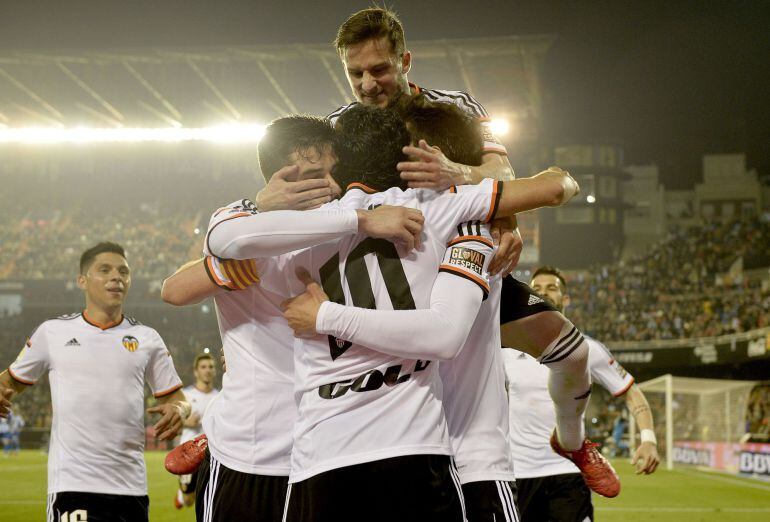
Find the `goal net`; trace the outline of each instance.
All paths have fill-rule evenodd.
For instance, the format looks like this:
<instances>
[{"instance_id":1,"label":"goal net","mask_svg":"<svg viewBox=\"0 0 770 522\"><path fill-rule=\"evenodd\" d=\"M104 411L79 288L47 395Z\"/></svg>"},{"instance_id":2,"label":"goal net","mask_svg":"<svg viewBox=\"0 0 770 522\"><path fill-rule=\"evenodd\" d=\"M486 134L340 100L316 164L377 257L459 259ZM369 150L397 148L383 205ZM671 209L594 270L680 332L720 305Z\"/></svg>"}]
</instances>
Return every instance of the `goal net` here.
<instances>
[{"instance_id":1,"label":"goal net","mask_svg":"<svg viewBox=\"0 0 770 522\"><path fill-rule=\"evenodd\" d=\"M659 452L668 469L672 469L674 464L686 464L737 472L740 465L741 442L745 441L748 428L747 406L752 391L758 383L754 381L746 381L679 377L669 374L638 384L650 403L654 418ZM638 443L638 434L632 418L630 428L632 447Z\"/></svg>"}]
</instances>

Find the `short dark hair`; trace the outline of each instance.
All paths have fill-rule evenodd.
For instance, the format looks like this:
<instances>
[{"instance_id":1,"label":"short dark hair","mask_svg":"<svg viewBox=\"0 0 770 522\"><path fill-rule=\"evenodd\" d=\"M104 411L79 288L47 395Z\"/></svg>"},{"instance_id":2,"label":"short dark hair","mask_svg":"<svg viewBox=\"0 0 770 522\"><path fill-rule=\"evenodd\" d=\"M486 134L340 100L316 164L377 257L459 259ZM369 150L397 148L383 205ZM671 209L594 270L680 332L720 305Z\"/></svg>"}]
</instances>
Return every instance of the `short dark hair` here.
<instances>
[{"instance_id":1,"label":"short dark hair","mask_svg":"<svg viewBox=\"0 0 770 522\"><path fill-rule=\"evenodd\" d=\"M533 274L531 279L533 280L539 275L551 275L557 277L561 283L561 284L565 292L567 288L567 284L564 276L562 272L557 268L553 266L549 265L545 265L538 268Z\"/></svg>"},{"instance_id":2,"label":"short dark hair","mask_svg":"<svg viewBox=\"0 0 770 522\"><path fill-rule=\"evenodd\" d=\"M356 104L341 115L336 122L337 144L335 148L338 158L334 179L345 189L352 182L360 182L377 191L382 191L394 187L407 188L406 182L401 179L396 164L407 159L402 150L410 141L410 136L401 115L394 109L360 104Z\"/></svg>"},{"instance_id":3,"label":"short dark hair","mask_svg":"<svg viewBox=\"0 0 770 522\"><path fill-rule=\"evenodd\" d=\"M265 133L258 145L258 158L261 171L267 183L273 174L288 164L288 157L295 152L301 155L306 153L314 147L320 151L327 146L332 146L334 141L334 130L329 121L315 116L305 115L292 115L274 120L266 128Z\"/></svg>"},{"instance_id":4,"label":"short dark hair","mask_svg":"<svg viewBox=\"0 0 770 522\"><path fill-rule=\"evenodd\" d=\"M126 257L124 249L121 245L113 242L101 242L96 245L88 249L81 254L79 266L81 275L84 275L90 267L98 255L102 253L115 253L121 256L125 259Z\"/></svg>"},{"instance_id":5,"label":"short dark hair","mask_svg":"<svg viewBox=\"0 0 770 522\"><path fill-rule=\"evenodd\" d=\"M335 39L333 43L340 56L344 58L344 52L349 47L373 39L387 37L391 47L391 51L398 57L405 52L405 40L403 27L395 12L386 8L372 7L357 12L350 16L339 28Z\"/></svg>"},{"instance_id":6,"label":"short dark hair","mask_svg":"<svg viewBox=\"0 0 770 522\"><path fill-rule=\"evenodd\" d=\"M465 165L474 166L481 165L482 161L484 141L483 131L480 121L475 117L465 112L455 105L450 103L432 102L422 94L414 96L403 95L394 103L394 107L401 112L405 121L413 143L417 144L422 138L430 145L439 147L449 160Z\"/></svg>"},{"instance_id":7,"label":"short dark hair","mask_svg":"<svg viewBox=\"0 0 770 522\"><path fill-rule=\"evenodd\" d=\"M199 362L203 360L210 360L214 363L214 359L212 355L208 353L204 353L196 356L194 360L193 368L197 370Z\"/></svg>"}]
</instances>

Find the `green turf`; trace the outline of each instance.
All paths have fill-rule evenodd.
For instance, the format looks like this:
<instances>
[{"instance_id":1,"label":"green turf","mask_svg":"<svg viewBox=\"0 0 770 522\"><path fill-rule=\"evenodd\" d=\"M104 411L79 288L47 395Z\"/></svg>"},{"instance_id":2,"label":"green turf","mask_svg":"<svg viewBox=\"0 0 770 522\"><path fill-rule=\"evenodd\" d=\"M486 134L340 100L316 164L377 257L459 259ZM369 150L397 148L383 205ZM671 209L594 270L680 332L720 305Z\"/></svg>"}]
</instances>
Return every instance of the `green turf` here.
<instances>
[{"instance_id":1,"label":"green turf","mask_svg":"<svg viewBox=\"0 0 770 522\"><path fill-rule=\"evenodd\" d=\"M595 498L596 520L600 522L660 522L664 521L689 522L754 522L770 518L770 483L766 482L686 469L668 471L661 469L652 476L635 476L627 461L613 461L622 479L623 488L620 496L615 499ZM46 456L34 451L23 451L18 457L0 458L0 520L7 522L45 520L46 478ZM194 521L194 513L191 507L178 512L171 503L177 486L176 479L164 471L162 463L164 453L149 451L146 455L150 493L150 518L153 522Z\"/></svg>"},{"instance_id":2,"label":"green turf","mask_svg":"<svg viewBox=\"0 0 770 522\"><path fill-rule=\"evenodd\" d=\"M22 451L18 457L0 458L0 522L40 521L45 520L47 456L37 451ZM195 521L194 508L188 508L178 511L173 505L173 498L178 485L176 477L166 472L163 466L164 452L146 452L146 456L150 502L150 521L157 522Z\"/></svg>"}]
</instances>

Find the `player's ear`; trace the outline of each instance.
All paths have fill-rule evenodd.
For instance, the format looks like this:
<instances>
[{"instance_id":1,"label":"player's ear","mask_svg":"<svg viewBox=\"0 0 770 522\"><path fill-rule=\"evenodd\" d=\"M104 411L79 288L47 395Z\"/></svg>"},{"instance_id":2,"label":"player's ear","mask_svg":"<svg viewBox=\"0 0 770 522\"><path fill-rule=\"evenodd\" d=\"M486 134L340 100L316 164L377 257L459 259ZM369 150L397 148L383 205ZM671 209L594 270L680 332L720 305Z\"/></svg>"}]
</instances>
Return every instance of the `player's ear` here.
<instances>
[{"instance_id":1,"label":"player's ear","mask_svg":"<svg viewBox=\"0 0 770 522\"><path fill-rule=\"evenodd\" d=\"M76 279L76 283L79 289L84 290L85 290L86 286L86 276L83 274L79 274Z\"/></svg>"},{"instance_id":2,"label":"player's ear","mask_svg":"<svg viewBox=\"0 0 770 522\"><path fill-rule=\"evenodd\" d=\"M406 74L410 71L411 67L411 52L406 49L402 55L401 62L402 74Z\"/></svg>"},{"instance_id":3,"label":"player's ear","mask_svg":"<svg viewBox=\"0 0 770 522\"><path fill-rule=\"evenodd\" d=\"M562 304L565 309L568 305L569 305L571 300L569 294L565 294L562 299Z\"/></svg>"}]
</instances>

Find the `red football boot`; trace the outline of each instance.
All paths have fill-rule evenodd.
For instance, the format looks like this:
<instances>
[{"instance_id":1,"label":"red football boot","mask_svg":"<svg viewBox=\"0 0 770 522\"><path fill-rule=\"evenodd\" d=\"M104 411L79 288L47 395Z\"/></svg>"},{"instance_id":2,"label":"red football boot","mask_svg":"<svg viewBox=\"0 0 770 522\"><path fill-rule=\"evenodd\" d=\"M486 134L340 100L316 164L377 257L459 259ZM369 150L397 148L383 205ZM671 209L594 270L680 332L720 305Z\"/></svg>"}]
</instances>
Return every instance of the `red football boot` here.
<instances>
[{"instance_id":1,"label":"red football boot","mask_svg":"<svg viewBox=\"0 0 770 522\"><path fill-rule=\"evenodd\" d=\"M596 493L609 498L617 496L620 492L620 479L612 466L607 460L597 449L599 445L586 438L579 450L569 451L562 448L558 441L556 429L549 442L553 450L559 455L573 462L579 469L587 486Z\"/></svg>"},{"instance_id":2,"label":"red football boot","mask_svg":"<svg viewBox=\"0 0 770 522\"><path fill-rule=\"evenodd\" d=\"M199 466L205 457L205 453L208 443L206 435L203 434L178 446L168 453L165 459L165 468L171 473L178 475L185 475L193 473Z\"/></svg>"}]
</instances>

